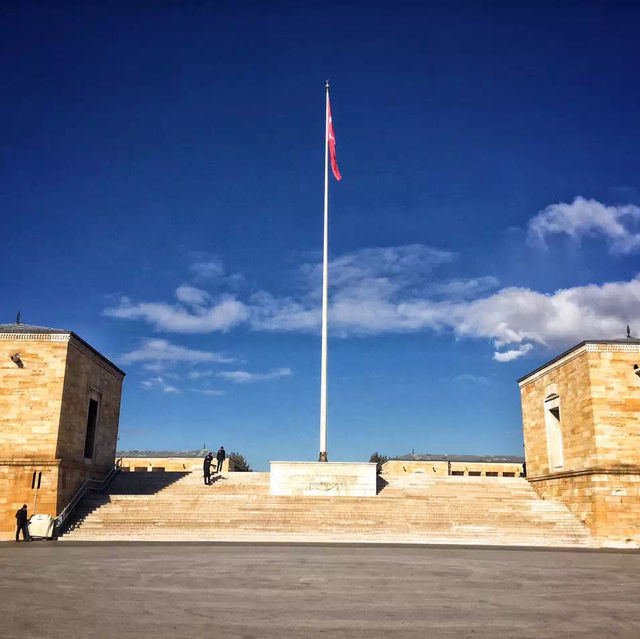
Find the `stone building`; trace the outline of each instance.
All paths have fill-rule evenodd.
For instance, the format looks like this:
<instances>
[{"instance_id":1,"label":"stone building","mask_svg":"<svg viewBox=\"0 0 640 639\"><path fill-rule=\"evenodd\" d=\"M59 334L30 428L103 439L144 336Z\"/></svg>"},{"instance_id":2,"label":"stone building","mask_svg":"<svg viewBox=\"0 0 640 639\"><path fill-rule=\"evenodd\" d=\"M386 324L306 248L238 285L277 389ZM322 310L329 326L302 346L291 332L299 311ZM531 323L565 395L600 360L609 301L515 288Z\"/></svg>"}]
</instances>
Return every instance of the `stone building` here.
<instances>
[{"instance_id":1,"label":"stone building","mask_svg":"<svg viewBox=\"0 0 640 639\"><path fill-rule=\"evenodd\" d=\"M125 373L71 331L17 324L0 325L0 538L9 538L15 531L15 511L24 503L28 504L30 514L36 512L56 516L68 502L80 485L89 478L102 478L113 467L116 448L122 384Z\"/></svg>"},{"instance_id":2,"label":"stone building","mask_svg":"<svg viewBox=\"0 0 640 639\"><path fill-rule=\"evenodd\" d=\"M521 394L525 450L528 479L541 496L560 500L589 527L594 535L613 540L640 540L640 340L628 338L618 340L584 341L519 380Z\"/></svg>"},{"instance_id":3,"label":"stone building","mask_svg":"<svg viewBox=\"0 0 640 639\"><path fill-rule=\"evenodd\" d=\"M183 451L171 451L141 450L119 451L115 454L121 459L121 467L124 472L196 472L201 473L203 468L203 460L209 451L214 454L214 468L216 464L215 460L216 450L210 451L204 447L203 449ZM223 473L234 471L233 461L228 457L224 461L222 468Z\"/></svg>"},{"instance_id":4,"label":"stone building","mask_svg":"<svg viewBox=\"0 0 640 639\"><path fill-rule=\"evenodd\" d=\"M391 459L382 465L382 474L399 475L410 473L421 473L431 476L435 475L501 477L519 477L523 475L523 466L524 458L515 456L497 456L422 454L414 453Z\"/></svg>"}]
</instances>

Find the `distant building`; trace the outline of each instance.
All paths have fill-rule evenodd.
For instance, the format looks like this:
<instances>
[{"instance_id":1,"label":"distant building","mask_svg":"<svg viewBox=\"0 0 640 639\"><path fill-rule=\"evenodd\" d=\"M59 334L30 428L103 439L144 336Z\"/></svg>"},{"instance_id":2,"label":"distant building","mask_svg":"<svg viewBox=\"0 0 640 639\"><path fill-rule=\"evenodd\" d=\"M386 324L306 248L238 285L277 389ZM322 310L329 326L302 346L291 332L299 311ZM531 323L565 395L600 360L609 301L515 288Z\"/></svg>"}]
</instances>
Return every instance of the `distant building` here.
<instances>
[{"instance_id":1,"label":"distant building","mask_svg":"<svg viewBox=\"0 0 640 639\"><path fill-rule=\"evenodd\" d=\"M87 478L102 478L113 466L117 440L122 384L125 373L72 331L20 324L0 325L0 537L6 538L15 531L15 511L26 502L30 515L34 512L56 516Z\"/></svg>"},{"instance_id":2,"label":"distant building","mask_svg":"<svg viewBox=\"0 0 640 639\"><path fill-rule=\"evenodd\" d=\"M523 473L524 457L508 456L449 455L437 454L412 454L396 457L386 462L382 467L382 473L395 475L407 473L420 473L430 475L516 477L520 477Z\"/></svg>"},{"instance_id":3,"label":"distant building","mask_svg":"<svg viewBox=\"0 0 640 639\"><path fill-rule=\"evenodd\" d=\"M122 458L121 466L124 471L139 472L179 472L202 471L203 461L208 452L212 452L215 460L217 449L211 450L204 448L199 450L181 451L168 451L140 450L118 451L116 454L118 458ZM222 472L229 472L234 470L233 462L228 456L223 463Z\"/></svg>"},{"instance_id":4,"label":"distant building","mask_svg":"<svg viewBox=\"0 0 640 639\"><path fill-rule=\"evenodd\" d=\"M541 496L560 500L589 527L594 535L620 540L640 538L640 340L628 338L618 340L584 341L520 379L524 437L528 479Z\"/></svg>"}]
</instances>

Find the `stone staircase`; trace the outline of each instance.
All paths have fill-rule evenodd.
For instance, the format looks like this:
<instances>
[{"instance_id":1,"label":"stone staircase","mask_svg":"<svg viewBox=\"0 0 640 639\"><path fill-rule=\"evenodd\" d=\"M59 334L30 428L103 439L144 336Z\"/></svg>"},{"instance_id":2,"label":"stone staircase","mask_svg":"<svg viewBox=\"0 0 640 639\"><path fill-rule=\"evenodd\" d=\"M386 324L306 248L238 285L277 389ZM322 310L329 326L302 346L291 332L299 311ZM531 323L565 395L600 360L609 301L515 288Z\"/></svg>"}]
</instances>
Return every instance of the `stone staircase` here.
<instances>
[{"instance_id":1,"label":"stone staircase","mask_svg":"<svg viewBox=\"0 0 640 639\"><path fill-rule=\"evenodd\" d=\"M269 495L269 473L230 473L217 477L213 485L205 486L199 473L159 473L133 472L119 474L107 493L89 495L79 505L71 525L60 540L229 541L274 541L427 543L548 546L597 546L586 527L560 503L540 499L525 479L482 477L432 477L420 474L381 477L377 497L279 497Z\"/></svg>"}]
</instances>

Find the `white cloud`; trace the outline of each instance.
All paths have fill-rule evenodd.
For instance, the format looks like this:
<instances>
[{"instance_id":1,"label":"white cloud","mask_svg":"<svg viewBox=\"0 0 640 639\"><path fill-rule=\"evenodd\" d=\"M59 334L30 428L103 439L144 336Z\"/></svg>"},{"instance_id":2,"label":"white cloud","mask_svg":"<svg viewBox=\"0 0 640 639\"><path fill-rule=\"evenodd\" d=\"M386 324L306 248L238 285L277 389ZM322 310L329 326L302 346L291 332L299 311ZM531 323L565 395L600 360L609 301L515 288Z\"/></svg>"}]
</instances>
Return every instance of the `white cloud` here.
<instances>
[{"instance_id":1,"label":"white cloud","mask_svg":"<svg viewBox=\"0 0 640 639\"><path fill-rule=\"evenodd\" d=\"M352 333L365 334L384 332L388 326L400 332L415 329L399 307L403 299L426 294L429 284L428 278L436 267L454 260L456 254L419 244L391 247L364 248L338 257L329 263L330 303L330 321L332 330L343 335ZM256 330L291 331L318 331L321 320L320 301L321 297L322 263L304 264L300 269L302 293L298 299L291 297L277 297L264 291L253 295L249 301L251 312L250 326Z\"/></svg>"},{"instance_id":2,"label":"white cloud","mask_svg":"<svg viewBox=\"0 0 640 639\"><path fill-rule=\"evenodd\" d=\"M200 362L230 363L236 361L219 353L190 349L173 344L164 339L144 339L139 348L123 355L119 360L124 364L144 362L147 370L160 370L167 364L179 362L202 363Z\"/></svg>"},{"instance_id":3,"label":"white cloud","mask_svg":"<svg viewBox=\"0 0 640 639\"><path fill-rule=\"evenodd\" d=\"M546 245L546 237L556 234L564 234L577 241L589 236L601 236L605 238L612 252L624 254L640 250L640 207L631 204L609 206L592 199L587 199L577 196L572 203L560 203L549 205L528 222L528 236L530 241Z\"/></svg>"},{"instance_id":4,"label":"white cloud","mask_svg":"<svg viewBox=\"0 0 640 639\"><path fill-rule=\"evenodd\" d=\"M521 357L525 355L533 349L532 344L528 343L514 349L510 349L506 351L499 352L499 351L494 352L493 359L499 362L507 362L512 361Z\"/></svg>"},{"instance_id":5,"label":"white cloud","mask_svg":"<svg viewBox=\"0 0 640 639\"><path fill-rule=\"evenodd\" d=\"M158 377L148 379L141 382L140 385L143 389L148 390L158 389L164 391L162 392L170 394L173 393L178 394L181 392L177 388L168 384L162 377L158 376Z\"/></svg>"},{"instance_id":6,"label":"white cloud","mask_svg":"<svg viewBox=\"0 0 640 639\"><path fill-rule=\"evenodd\" d=\"M334 336L373 335L426 331L449 332L459 338L484 339L494 344L494 361L505 362L525 356L537 346L565 347L584 339L603 339L624 335L625 324L640 325L640 277L627 281L585 285L549 292L513 287L493 291L499 282L492 276L439 280L434 278L434 269L454 259L454 254L420 245L364 249L340 256L331 262L329 324ZM164 330L178 332L210 332L244 325L256 331L270 331L314 333L319 331L321 265L314 263L300 267L297 294L279 295L262 290L241 301L230 297L207 301L204 307L188 307L149 303L134 304L125 299L119 306L104 312L115 317L144 320ZM243 371L230 371L225 378L242 383L273 378L272 373L254 374ZM140 357L136 360L153 366L168 359ZM228 312L220 310L226 301L230 304Z\"/></svg>"},{"instance_id":7,"label":"white cloud","mask_svg":"<svg viewBox=\"0 0 640 639\"><path fill-rule=\"evenodd\" d=\"M177 299L187 305L199 307L206 305L211 298L210 294L201 289L186 285L181 285L176 291L176 295Z\"/></svg>"},{"instance_id":8,"label":"white cloud","mask_svg":"<svg viewBox=\"0 0 640 639\"><path fill-rule=\"evenodd\" d=\"M330 327L344 335L394 333L424 331L450 331L458 337L489 339L496 348L495 361L510 361L531 352L534 344L561 347L586 339L601 339L623 336L626 323L640 325L640 278L629 281L580 286L545 294L525 288L505 288L490 295L471 300L436 300L389 295L377 290L351 298L343 294L335 297L330 309ZM278 300L271 300L266 319L261 322L261 329L307 331L317 328L317 312L309 307L292 301L278 305ZM515 349L503 349L516 345Z\"/></svg>"},{"instance_id":9,"label":"white cloud","mask_svg":"<svg viewBox=\"0 0 640 639\"><path fill-rule=\"evenodd\" d=\"M159 330L182 333L207 333L217 331L226 331L244 322L249 317L249 311L245 305L232 296L227 295L221 297L208 308L200 307L190 310L182 306L171 305L164 303L143 302L137 304L133 303L127 298L122 298L118 306L105 309L102 313L107 316L122 319L143 320L151 324Z\"/></svg>"},{"instance_id":10,"label":"white cloud","mask_svg":"<svg viewBox=\"0 0 640 639\"><path fill-rule=\"evenodd\" d=\"M302 301L297 301L290 297L277 297L264 291L251 295L249 302L249 306L251 310L250 325L255 330L280 331L293 331L312 332L320 326L321 316L321 311L317 301L310 300Z\"/></svg>"},{"instance_id":11,"label":"white cloud","mask_svg":"<svg viewBox=\"0 0 640 639\"><path fill-rule=\"evenodd\" d=\"M623 336L626 323L637 324L640 320L640 278L625 282L613 282L600 285L589 285L559 290L548 295L524 288L506 288L491 296L451 307L452 327L460 337L482 337L492 339L497 349L513 344L565 345L585 339L602 339Z\"/></svg>"},{"instance_id":12,"label":"white cloud","mask_svg":"<svg viewBox=\"0 0 640 639\"><path fill-rule=\"evenodd\" d=\"M234 371L227 371L219 372L217 376L239 384L254 383L278 378L291 376L292 372L290 368L278 368L266 373L252 373L245 371L238 370Z\"/></svg>"}]
</instances>

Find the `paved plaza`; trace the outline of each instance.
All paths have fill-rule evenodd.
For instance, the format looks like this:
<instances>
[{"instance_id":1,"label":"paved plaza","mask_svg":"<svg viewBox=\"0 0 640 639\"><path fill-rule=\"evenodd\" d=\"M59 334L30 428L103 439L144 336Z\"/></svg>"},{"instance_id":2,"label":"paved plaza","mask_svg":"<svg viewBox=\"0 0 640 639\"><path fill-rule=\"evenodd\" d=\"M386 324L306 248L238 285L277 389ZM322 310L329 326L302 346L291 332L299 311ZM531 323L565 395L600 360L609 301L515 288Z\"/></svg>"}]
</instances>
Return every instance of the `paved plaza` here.
<instances>
[{"instance_id":1,"label":"paved plaza","mask_svg":"<svg viewBox=\"0 0 640 639\"><path fill-rule=\"evenodd\" d=\"M0 543L0 615L3 637L20 639L57 637L104 638L223 638L342 637L351 639L395 636L399 638L449 637L464 638L614 637L636 639L640 636L640 552L541 550L421 546L379 546L218 544L74 543L36 542L29 544Z\"/></svg>"}]
</instances>

